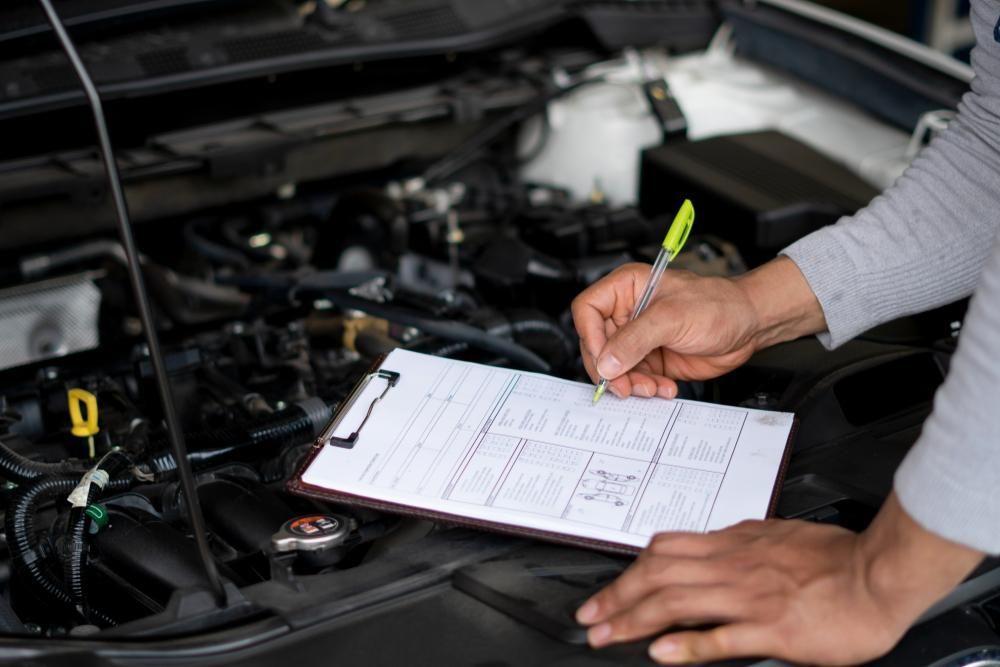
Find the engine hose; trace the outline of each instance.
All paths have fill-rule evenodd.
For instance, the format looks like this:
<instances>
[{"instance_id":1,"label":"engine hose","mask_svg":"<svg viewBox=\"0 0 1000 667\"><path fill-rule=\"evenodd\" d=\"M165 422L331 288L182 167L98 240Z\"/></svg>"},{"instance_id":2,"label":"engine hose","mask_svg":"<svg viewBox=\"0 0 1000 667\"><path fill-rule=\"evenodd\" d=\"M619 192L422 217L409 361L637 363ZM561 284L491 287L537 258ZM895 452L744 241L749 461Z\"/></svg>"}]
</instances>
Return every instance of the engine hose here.
<instances>
[{"instance_id":1,"label":"engine hose","mask_svg":"<svg viewBox=\"0 0 1000 667\"><path fill-rule=\"evenodd\" d=\"M456 342L463 342L473 347L502 356L527 370L539 372L548 372L552 369L547 362L526 347L492 334L480 328L458 321L432 319L399 307L382 304L335 290L318 290L320 295L342 309L358 310L373 316L415 328L428 335Z\"/></svg>"},{"instance_id":2,"label":"engine hose","mask_svg":"<svg viewBox=\"0 0 1000 667\"><path fill-rule=\"evenodd\" d=\"M573 343L564 331L554 322L541 319L529 319L523 320L513 319L509 322L489 328L489 332L495 335L512 335L516 336L531 333L536 333L548 335L564 353L566 361L574 356L574 347Z\"/></svg>"},{"instance_id":3,"label":"engine hose","mask_svg":"<svg viewBox=\"0 0 1000 667\"><path fill-rule=\"evenodd\" d=\"M485 330L490 334L497 336L517 336L525 334L544 334L553 341L561 356L549 361L552 366L559 366L573 357L573 344L567 335L556 323L541 319L533 318L525 320L512 319L508 322L491 326ZM466 351L470 346L463 342L448 342L440 345L422 350L426 353L438 356L451 356ZM526 346L538 352L533 346Z\"/></svg>"},{"instance_id":4,"label":"engine hose","mask_svg":"<svg viewBox=\"0 0 1000 667\"><path fill-rule=\"evenodd\" d=\"M250 268L250 263L247 257L237 249L210 240L201 234L201 229L206 220L196 220L186 225L183 229L183 236L187 244L197 253L210 260L220 263L234 266L244 270Z\"/></svg>"},{"instance_id":5,"label":"engine hose","mask_svg":"<svg viewBox=\"0 0 1000 667\"><path fill-rule=\"evenodd\" d=\"M26 572L30 583L41 593L58 602L71 608L75 606L75 602L62 583L50 576L43 566L44 555L40 550L34 527L34 515L36 506L48 498L62 494L69 494L80 483L78 478L47 476L33 481L15 491L7 510L5 521L5 530L12 561ZM111 480L107 487L112 490L124 490L132 483L131 478ZM91 610L91 617L106 625L115 625L114 619L98 610Z\"/></svg>"},{"instance_id":6,"label":"engine hose","mask_svg":"<svg viewBox=\"0 0 1000 667\"><path fill-rule=\"evenodd\" d=\"M329 406L319 399L308 399L298 404L269 416L265 419L249 425L236 426L186 435L189 451L189 459L194 468L203 469L224 461L245 460L260 455L263 450L277 451L289 445L305 442L315 437L329 421L331 414ZM176 461L172 453L165 451L164 443L154 443L150 450L165 452L154 456L148 462L151 471L158 475L176 471Z\"/></svg>"},{"instance_id":7,"label":"engine hose","mask_svg":"<svg viewBox=\"0 0 1000 667\"><path fill-rule=\"evenodd\" d=\"M436 347L420 348L416 350L433 356L448 357L459 354L468 350L469 348L468 344L460 342L449 342Z\"/></svg>"},{"instance_id":8,"label":"engine hose","mask_svg":"<svg viewBox=\"0 0 1000 667\"><path fill-rule=\"evenodd\" d=\"M47 475L82 475L87 469L87 465L81 461L71 460L55 463L41 462L30 459L12 450L4 442L0 440L0 477L20 485Z\"/></svg>"}]
</instances>

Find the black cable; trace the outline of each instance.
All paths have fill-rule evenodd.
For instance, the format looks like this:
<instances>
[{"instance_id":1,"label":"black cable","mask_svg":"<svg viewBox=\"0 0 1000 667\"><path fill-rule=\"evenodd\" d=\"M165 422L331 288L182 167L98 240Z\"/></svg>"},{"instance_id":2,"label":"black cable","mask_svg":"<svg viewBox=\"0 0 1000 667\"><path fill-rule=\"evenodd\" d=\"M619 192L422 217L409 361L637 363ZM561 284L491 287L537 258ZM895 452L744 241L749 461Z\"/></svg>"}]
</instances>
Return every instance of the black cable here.
<instances>
[{"instance_id":1,"label":"black cable","mask_svg":"<svg viewBox=\"0 0 1000 667\"><path fill-rule=\"evenodd\" d=\"M63 561L65 590L72 600L73 605L80 616L89 622L91 618L84 582L84 572L87 561L86 538L89 528L89 517L85 514L86 507L73 507L70 512L65 540ZM88 507L92 502L95 494L92 489L87 500Z\"/></svg>"},{"instance_id":2,"label":"black cable","mask_svg":"<svg viewBox=\"0 0 1000 667\"><path fill-rule=\"evenodd\" d=\"M288 446L311 441L326 424L332 414L330 407L320 399L309 399L309 401L298 404L254 422L186 435L191 451L189 457L193 468L202 469L228 461L250 460L267 452L277 452ZM147 462L150 470L160 476L176 471L176 458L170 453L155 453ZM149 448L155 452L158 446L154 441Z\"/></svg>"},{"instance_id":3,"label":"black cable","mask_svg":"<svg viewBox=\"0 0 1000 667\"><path fill-rule=\"evenodd\" d=\"M5 517L5 533L13 564L27 575L29 582L40 592L70 608L75 608L75 602L72 596L67 592L63 583L51 576L43 565L46 558L40 547L34 525L34 514L37 507L46 499L71 492L79 483L79 478L44 477L17 488L8 506ZM93 618L108 626L115 624L114 618L91 607L90 613ZM126 478L109 481L108 490L125 490L132 481Z\"/></svg>"},{"instance_id":4,"label":"black cable","mask_svg":"<svg viewBox=\"0 0 1000 667\"><path fill-rule=\"evenodd\" d=\"M0 477L9 481L20 484L49 475L70 475L77 474L82 475L88 469L88 464L80 460L70 459L59 462L43 462L30 459L14 451L4 442L0 439Z\"/></svg>"},{"instance_id":5,"label":"black cable","mask_svg":"<svg viewBox=\"0 0 1000 667\"><path fill-rule=\"evenodd\" d=\"M143 278L139 256L131 230L126 201L99 94L77 50L50 0L39 0L83 88L92 111L114 206L119 233L127 261L129 278L145 335L164 414L167 429L178 465L177 472L189 511L189 522L206 575L219 606L224 606L226 601L225 590L207 540L207 530L196 491L195 481L179 421Z\"/></svg>"},{"instance_id":6,"label":"black cable","mask_svg":"<svg viewBox=\"0 0 1000 667\"><path fill-rule=\"evenodd\" d=\"M87 537L89 533L90 519L86 513L86 509L100 498L103 492L103 487L96 483L90 483L86 500L83 504L75 504L70 511L63 547L63 566L65 590L72 600L74 607L81 617L90 622L94 621L85 587L85 571L88 560L88 550ZM113 450L100 459L93 469L107 474L109 479L115 480L114 487L128 486L131 480L119 476L133 466L132 459L121 450Z\"/></svg>"},{"instance_id":7,"label":"black cable","mask_svg":"<svg viewBox=\"0 0 1000 667\"><path fill-rule=\"evenodd\" d=\"M22 567L35 587L63 604L72 605L73 601L65 591L60 582L50 576L42 566L43 555L39 551L34 525L34 510L36 504L51 496L70 493L77 485L80 480L72 478L44 477L24 487L19 487L7 508L5 516L5 529L7 541L15 567Z\"/></svg>"}]
</instances>

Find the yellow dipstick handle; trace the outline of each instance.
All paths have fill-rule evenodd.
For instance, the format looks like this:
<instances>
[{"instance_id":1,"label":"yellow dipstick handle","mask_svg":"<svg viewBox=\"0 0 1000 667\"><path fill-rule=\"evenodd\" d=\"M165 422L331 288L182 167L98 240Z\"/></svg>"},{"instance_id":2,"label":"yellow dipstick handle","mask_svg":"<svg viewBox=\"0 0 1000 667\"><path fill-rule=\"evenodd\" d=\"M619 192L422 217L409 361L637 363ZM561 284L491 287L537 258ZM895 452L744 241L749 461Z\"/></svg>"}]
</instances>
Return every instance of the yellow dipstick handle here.
<instances>
[{"instance_id":1,"label":"yellow dipstick handle","mask_svg":"<svg viewBox=\"0 0 1000 667\"><path fill-rule=\"evenodd\" d=\"M87 438L89 458L95 458L94 436L99 432L98 421L98 410L97 397L92 393L80 388L75 388L68 391L68 405L72 427L71 432L75 437Z\"/></svg>"}]
</instances>

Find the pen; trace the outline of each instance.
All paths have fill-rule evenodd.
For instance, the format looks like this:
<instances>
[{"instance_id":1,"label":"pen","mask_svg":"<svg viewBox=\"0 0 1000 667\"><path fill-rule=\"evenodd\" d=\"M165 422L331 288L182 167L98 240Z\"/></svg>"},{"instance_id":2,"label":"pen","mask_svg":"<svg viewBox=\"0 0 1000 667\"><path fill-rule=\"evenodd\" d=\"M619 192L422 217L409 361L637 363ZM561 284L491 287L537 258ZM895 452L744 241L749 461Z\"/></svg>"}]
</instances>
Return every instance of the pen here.
<instances>
[{"instance_id":1,"label":"pen","mask_svg":"<svg viewBox=\"0 0 1000 667\"><path fill-rule=\"evenodd\" d=\"M668 265L677 255L685 244L694 222L695 212L692 202L686 199L681 206L665 237L654 264L645 288L632 313L630 321L635 320L648 305L660 282ZM601 377L593 397L593 404L597 403L606 391L609 383L608 379Z\"/></svg>"}]
</instances>

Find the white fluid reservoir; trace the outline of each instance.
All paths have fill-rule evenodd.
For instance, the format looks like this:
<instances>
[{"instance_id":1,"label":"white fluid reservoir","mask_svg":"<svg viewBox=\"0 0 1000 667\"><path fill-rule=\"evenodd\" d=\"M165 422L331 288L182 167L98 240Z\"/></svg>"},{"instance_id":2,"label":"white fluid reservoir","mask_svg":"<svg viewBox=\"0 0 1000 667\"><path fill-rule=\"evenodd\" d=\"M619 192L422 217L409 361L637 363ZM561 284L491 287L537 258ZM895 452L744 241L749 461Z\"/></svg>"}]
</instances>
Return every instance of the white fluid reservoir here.
<instances>
[{"instance_id":1,"label":"white fluid reservoir","mask_svg":"<svg viewBox=\"0 0 1000 667\"><path fill-rule=\"evenodd\" d=\"M535 152L540 142L545 142L540 152L523 167L522 176L528 181L558 186L569 190L577 201L587 199L595 189L600 190L608 203L620 205L636 202L641 149L659 144L661 140L661 131L639 86L633 83L615 82L587 85L550 104L548 111L549 131L547 137L540 117L525 123L520 140L522 155Z\"/></svg>"}]
</instances>

